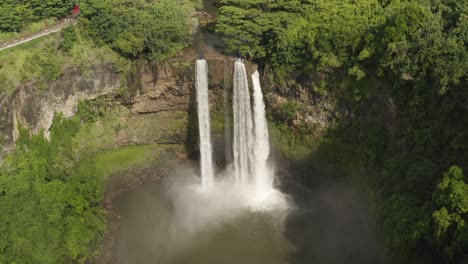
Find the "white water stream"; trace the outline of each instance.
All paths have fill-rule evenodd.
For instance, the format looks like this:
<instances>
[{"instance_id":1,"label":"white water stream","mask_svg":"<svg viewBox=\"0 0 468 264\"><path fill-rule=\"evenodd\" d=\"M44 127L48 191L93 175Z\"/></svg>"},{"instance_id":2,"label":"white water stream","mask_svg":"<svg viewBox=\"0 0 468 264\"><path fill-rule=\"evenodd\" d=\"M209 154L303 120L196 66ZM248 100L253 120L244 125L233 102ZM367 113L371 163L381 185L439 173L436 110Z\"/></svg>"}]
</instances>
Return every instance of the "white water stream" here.
<instances>
[{"instance_id":1,"label":"white water stream","mask_svg":"<svg viewBox=\"0 0 468 264\"><path fill-rule=\"evenodd\" d=\"M199 128L200 144L200 164L202 185L205 189L213 186L214 179L212 156L211 133L209 108L208 93L208 64L206 60L202 59L196 61L196 84L197 106Z\"/></svg>"},{"instance_id":2,"label":"white water stream","mask_svg":"<svg viewBox=\"0 0 468 264\"><path fill-rule=\"evenodd\" d=\"M235 60L234 65L233 88L233 119L232 164L227 164L227 170L224 177L226 181L215 185L213 170L212 147L210 133L210 123L208 93L208 65L206 60L196 60L196 85L199 123L201 180L203 189L209 188L211 193L215 193L220 188L227 196L228 192L238 197L241 204L247 204L252 208L260 210L276 207L287 207L286 202L282 194L273 188L274 173L268 162L270 151L268 128L265 111L265 105L260 83L260 76L257 70L252 76L252 96L249 87L249 81L245 64L240 60ZM228 103L226 90L224 101ZM229 128L232 124L226 123L225 126ZM225 122L230 122L231 118L226 118ZM235 183L229 186L229 181ZM226 136L231 133L225 133ZM229 138L226 142L230 142Z\"/></svg>"}]
</instances>

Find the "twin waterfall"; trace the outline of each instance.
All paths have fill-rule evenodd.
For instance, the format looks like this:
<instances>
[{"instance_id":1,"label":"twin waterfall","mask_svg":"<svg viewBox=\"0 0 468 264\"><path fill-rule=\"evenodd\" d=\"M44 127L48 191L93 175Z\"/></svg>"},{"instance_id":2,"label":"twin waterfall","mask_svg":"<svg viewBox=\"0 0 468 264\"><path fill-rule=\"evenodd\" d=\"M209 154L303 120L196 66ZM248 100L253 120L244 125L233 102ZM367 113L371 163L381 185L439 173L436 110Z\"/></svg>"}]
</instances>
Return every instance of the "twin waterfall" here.
<instances>
[{"instance_id":1,"label":"twin waterfall","mask_svg":"<svg viewBox=\"0 0 468 264\"><path fill-rule=\"evenodd\" d=\"M261 89L258 70L252 75L253 107L251 104L251 95L247 73L244 63L240 60L236 60L234 64L233 89L233 143L232 150L233 158L231 167L235 185L244 190L248 190L249 194L258 199L263 199L273 191L273 174L267 163L270 149L269 142L267 123L265 115L265 106ZM198 110L200 141L200 163L202 188L211 188L214 184L211 137L210 136L210 128L208 92L208 64L206 60L201 59L196 61L196 85ZM230 127L228 123L226 127Z\"/></svg>"},{"instance_id":2,"label":"twin waterfall","mask_svg":"<svg viewBox=\"0 0 468 264\"><path fill-rule=\"evenodd\" d=\"M273 187L273 173L267 165L270 150L268 130L262 91L261 90L259 75L258 70L252 75L253 87L254 106L253 107L255 128L254 131L254 157L253 172L255 183L256 193L260 195L268 192Z\"/></svg>"},{"instance_id":3,"label":"twin waterfall","mask_svg":"<svg viewBox=\"0 0 468 264\"><path fill-rule=\"evenodd\" d=\"M233 164L236 183L243 184L247 184L251 183L252 170L254 163L253 148L254 150L253 141L253 125L249 86L245 66L242 62L236 60L234 68L233 91L234 134L233 145L233 151L234 157Z\"/></svg>"}]
</instances>

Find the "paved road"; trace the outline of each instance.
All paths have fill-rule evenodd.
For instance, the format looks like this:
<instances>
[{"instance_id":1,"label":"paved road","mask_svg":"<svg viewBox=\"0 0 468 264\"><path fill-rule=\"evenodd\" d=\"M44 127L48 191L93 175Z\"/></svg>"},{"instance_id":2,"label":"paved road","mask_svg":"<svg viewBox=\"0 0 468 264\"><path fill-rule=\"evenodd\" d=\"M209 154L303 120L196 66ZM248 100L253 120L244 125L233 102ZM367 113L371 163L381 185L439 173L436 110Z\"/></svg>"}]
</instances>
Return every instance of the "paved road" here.
<instances>
[{"instance_id":1,"label":"paved road","mask_svg":"<svg viewBox=\"0 0 468 264\"><path fill-rule=\"evenodd\" d=\"M36 33L24 36L20 38L5 42L6 43L0 43L0 51L14 47L33 40L50 34L56 32L60 31L62 28L70 24L76 24L76 19L70 18L66 18L68 19L63 19L54 25Z\"/></svg>"}]
</instances>

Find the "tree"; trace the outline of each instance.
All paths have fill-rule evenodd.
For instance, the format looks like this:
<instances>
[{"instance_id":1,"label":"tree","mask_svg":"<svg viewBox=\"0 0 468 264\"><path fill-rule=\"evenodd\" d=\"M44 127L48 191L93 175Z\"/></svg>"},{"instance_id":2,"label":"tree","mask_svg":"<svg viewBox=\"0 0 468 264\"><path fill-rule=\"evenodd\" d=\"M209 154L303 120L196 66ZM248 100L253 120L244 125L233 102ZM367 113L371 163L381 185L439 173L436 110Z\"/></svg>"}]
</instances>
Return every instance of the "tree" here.
<instances>
[{"instance_id":1,"label":"tree","mask_svg":"<svg viewBox=\"0 0 468 264\"><path fill-rule=\"evenodd\" d=\"M89 255L89 248L95 245L104 232L105 228L102 210L100 206L103 194L103 183L97 172L92 158L83 154L80 160L75 157L72 145L73 139L79 128L80 122L78 118L65 119L60 114L54 118L50 142L45 139L43 134L30 136L29 131L22 129L15 152L8 156L0 168L0 229L1 233L0 246L0 263L62 263L85 258Z\"/></svg>"},{"instance_id":2,"label":"tree","mask_svg":"<svg viewBox=\"0 0 468 264\"><path fill-rule=\"evenodd\" d=\"M462 170L456 166L452 166L444 175L441 181L437 186L435 194L436 205L439 209L432 214L435 230L434 239L437 246L442 248L445 254L452 258L460 255L460 251L462 252L467 248L463 248L464 242L466 246L467 241L460 241L460 236L466 236L468 232L468 227L466 222L468 219L468 184L466 184Z\"/></svg>"},{"instance_id":3,"label":"tree","mask_svg":"<svg viewBox=\"0 0 468 264\"><path fill-rule=\"evenodd\" d=\"M10 0L5 0L0 3L0 31L11 32L19 31L26 25L40 20L46 18L61 18L68 15L73 5L73 2L68 0L24 0L20 1Z\"/></svg>"},{"instance_id":4,"label":"tree","mask_svg":"<svg viewBox=\"0 0 468 264\"><path fill-rule=\"evenodd\" d=\"M77 35L76 28L73 26L67 26L61 30L61 32L63 39L61 44L60 47L64 52L68 52L73 48L74 44L77 40Z\"/></svg>"},{"instance_id":5,"label":"tree","mask_svg":"<svg viewBox=\"0 0 468 264\"><path fill-rule=\"evenodd\" d=\"M151 59L162 59L173 55L179 50L187 45L190 40L190 30L185 9L188 5L192 6L196 4L191 1L183 1L182 6L175 5L170 0L139 2L100 0L93 1L87 0L82 3L82 15L88 20L87 27L92 37L97 40L99 44L107 44L124 55L133 58L143 55Z\"/></svg>"}]
</instances>

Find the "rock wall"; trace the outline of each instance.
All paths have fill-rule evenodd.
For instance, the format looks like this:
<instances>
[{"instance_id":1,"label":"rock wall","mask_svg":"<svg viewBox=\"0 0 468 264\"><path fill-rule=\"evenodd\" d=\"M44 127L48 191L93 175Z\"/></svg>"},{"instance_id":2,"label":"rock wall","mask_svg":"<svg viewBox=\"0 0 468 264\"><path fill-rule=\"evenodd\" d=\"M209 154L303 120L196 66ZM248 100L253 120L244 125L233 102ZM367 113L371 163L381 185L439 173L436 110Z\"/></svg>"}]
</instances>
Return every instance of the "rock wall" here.
<instances>
[{"instance_id":1,"label":"rock wall","mask_svg":"<svg viewBox=\"0 0 468 264\"><path fill-rule=\"evenodd\" d=\"M33 83L26 84L18 88L11 96L3 95L0 99L0 121L1 119L0 133L3 139L0 143L3 147L3 153L9 151L14 147L14 143L19 136L18 127L19 126L31 129L32 133L38 133L43 130L46 136L49 136L48 132L52 124L55 113L62 112L66 118L73 116L76 112L79 100L86 100L93 99L101 95L110 93L117 90L120 86L119 76L114 71L111 65L101 65L95 67L95 74L93 78L88 80L83 77L78 70L69 70L55 82L50 83L46 91L40 89Z\"/></svg>"},{"instance_id":2,"label":"rock wall","mask_svg":"<svg viewBox=\"0 0 468 264\"><path fill-rule=\"evenodd\" d=\"M150 144L154 143L171 144L185 144L191 125L195 120L188 114L196 112L194 81L194 61L200 55L192 49L186 49L180 56L158 63L143 61L137 63L137 72L122 83L123 76L118 75L111 65L98 65L94 70L95 74L91 80L87 80L78 70L69 70L56 81L50 84L46 91L40 89L33 83L25 84L17 89L12 96L0 95L0 146L2 150L0 157L14 147L14 143L19 135L18 130L19 126L30 129L32 133L39 133L43 130L48 137L55 113L62 112L66 118L76 115L79 100L91 100L104 96L115 98L114 104L125 105L126 111L121 111L120 118L125 124L125 129L120 130L115 143L121 145ZM233 58L223 56L212 50L204 54L209 63L211 100L215 108L222 104L222 98L224 86L232 81ZM123 104L118 99L124 89L130 94L130 99ZM249 64L249 72L257 66ZM196 128L196 124L192 124L192 130Z\"/></svg>"},{"instance_id":3,"label":"rock wall","mask_svg":"<svg viewBox=\"0 0 468 264\"><path fill-rule=\"evenodd\" d=\"M338 107L337 97L332 96L324 96L314 92L313 84L306 86L299 84L292 76L286 79L282 85L274 81L274 73L266 69L262 76L262 83L269 110L273 117L277 119L276 121L285 122L287 126L296 127L313 127L318 135L323 134L329 127L332 122L342 110ZM285 111L285 108L288 103L294 104L291 115L290 120L282 120L284 117L278 117L279 114Z\"/></svg>"},{"instance_id":4,"label":"rock wall","mask_svg":"<svg viewBox=\"0 0 468 264\"><path fill-rule=\"evenodd\" d=\"M126 110L119 112L119 129L113 139L107 141L106 147L115 146L149 144L185 144L190 152L196 155L198 136L194 82L195 76L194 61L201 56L209 62L210 96L212 115L213 139L216 145L215 156L224 156L224 89L231 95L234 58L220 54L206 43L200 43L182 52L176 57L157 63L141 61L135 63L136 71L132 76L124 77L116 73L111 65L96 65L92 79L87 79L76 69L69 70L56 81L50 84L46 91L40 89L32 82L18 88L12 96L0 95L0 157L13 148L18 135L18 126L30 129L32 133L38 133L43 130L48 137L55 113L62 112L66 118L76 115L79 100L92 100L105 96L113 103ZM311 89L298 86L294 84L287 84L283 87L271 82L271 74L265 70L262 74L262 83L270 116L276 118L275 113L281 112L284 105L291 100L299 105L289 126L310 126L317 130L317 135L325 131L333 118L335 103L310 92ZM246 62L247 69L249 76L257 69L257 65ZM124 102L120 99L124 90L128 97Z\"/></svg>"}]
</instances>

